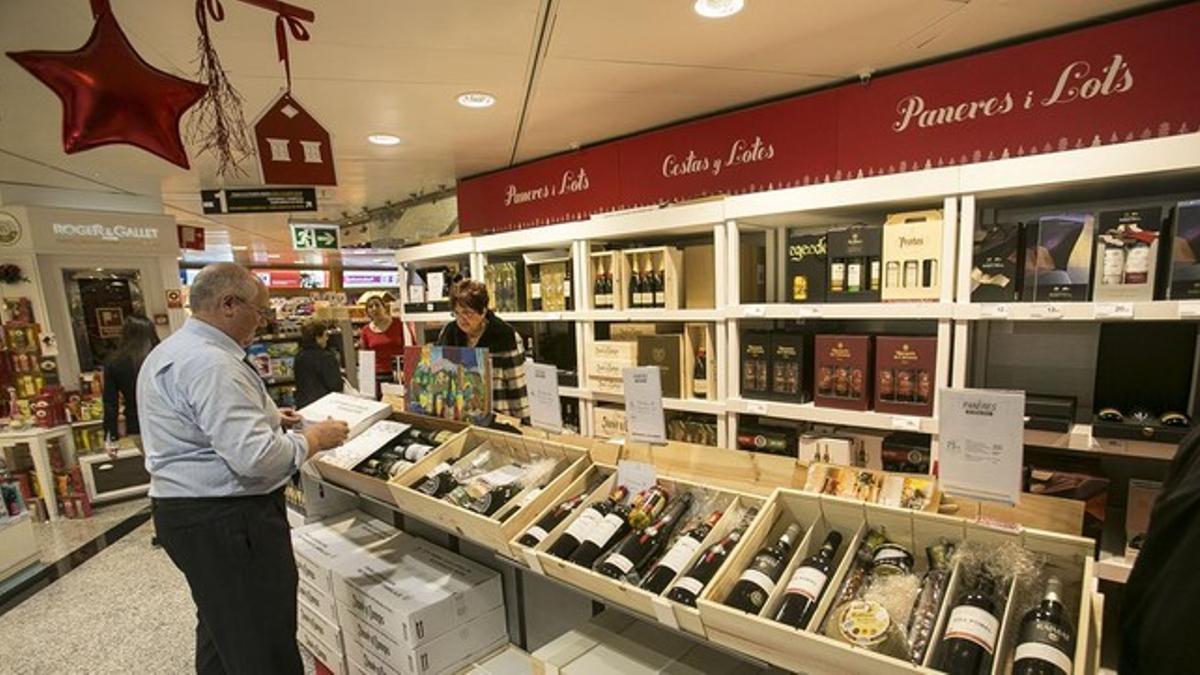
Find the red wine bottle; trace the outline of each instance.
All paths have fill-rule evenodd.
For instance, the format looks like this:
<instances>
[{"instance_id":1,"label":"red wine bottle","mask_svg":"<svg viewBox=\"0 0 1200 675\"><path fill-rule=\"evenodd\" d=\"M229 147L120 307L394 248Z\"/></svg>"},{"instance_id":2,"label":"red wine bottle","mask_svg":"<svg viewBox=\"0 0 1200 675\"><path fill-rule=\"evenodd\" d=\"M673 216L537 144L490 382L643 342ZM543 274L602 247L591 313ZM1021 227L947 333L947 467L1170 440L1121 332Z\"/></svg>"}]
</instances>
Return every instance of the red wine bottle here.
<instances>
[{"instance_id":1,"label":"red wine bottle","mask_svg":"<svg viewBox=\"0 0 1200 675\"><path fill-rule=\"evenodd\" d=\"M537 521L537 523L524 533L518 540L519 544L530 547L536 546L548 536L549 532L555 528L586 499L586 493L582 493L577 496L561 503L557 507Z\"/></svg>"},{"instance_id":2,"label":"red wine bottle","mask_svg":"<svg viewBox=\"0 0 1200 675\"><path fill-rule=\"evenodd\" d=\"M576 550L588 535L604 518L608 514L624 501L628 493L628 489L619 485L605 501L594 504L583 511L579 516L554 543L549 550L551 554L562 559L568 559Z\"/></svg>"},{"instance_id":3,"label":"red wine bottle","mask_svg":"<svg viewBox=\"0 0 1200 675\"><path fill-rule=\"evenodd\" d=\"M835 531L831 531L818 551L804 560L791 576L786 589L785 600L775 620L796 628L803 629L808 623L826 588L833 569L834 558L842 542L842 535Z\"/></svg>"},{"instance_id":4,"label":"red wine bottle","mask_svg":"<svg viewBox=\"0 0 1200 675\"><path fill-rule=\"evenodd\" d=\"M713 511L707 519L683 533L660 560L654 566L641 584L642 588L654 594L661 594L693 557L722 515L722 511Z\"/></svg>"},{"instance_id":5,"label":"red wine bottle","mask_svg":"<svg viewBox=\"0 0 1200 675\"><path fill-rule=\"evenodd\" d=\"M1049 577L1041 604L1024 615L1021 623L1012 671L1013 675L1068 675L1073 672L1072 657L1075 651L1075 639L1074 632L1062 602L1062 585L1057 577Z\"/></svg>"},{"instance_id":6,"label":"red wine bottle","mask_svg":"<svg viewBox=\"0 0 1200 675\"><path fill-rule=\"evenodd\" d=\"M708 548L704 553L692 566L690 570L671 587L666 596L669 599L694 608L698 598L743 535L744 527L732 531L722 540Z\"/></svg>"},{"instance_id":7,"label":"red wine bottle","mask_svg":"<svg viewBox=\"0 0 1200 675\"><path fill-rule=\"evenodd\" d=\"M742 574L725 601L725 605L756 615L760 613L781 575L793 545L800 532L800 524L792 523L776 542L760 550Z\"/></svg>"},{"instance_id":8,"label":"red wine bottle","mask_svg":"<svg viewBox=\"0 0 1200 675\"><path fill-rule=\"evenodd\" d=\"M624 540L618 550L610 554L596 569L597 573L616 579L624 578L633 572L643 572L647 564L659 554L686 511L691 505L693 499L691 493L684 493L675 499L665 513L656 521L640 532L635 532Z\"/></svg>"},{"instance_id":9,"label":"red wine bottle","mask_svg":"<svg viewBox=\"0 0 1200 675\"><path fill-rule=\"evenodd\" d=\"M622 539L632 528L629 522L631 506L621 503L616 503L590 530L569 558L569 561L583 567L590 568L601 555Z\"/></svg>"},{"instance_id":10,"label":"red wine bottle","mask_svg":"<svg viewBox=\"0 0 1200 675\"><path fill-rule=\"evenodd\" d=\"M999 620L995 614L995 581L987 572L981 572L974 587L962 595L950 613L940 647L936 666L940 670L951 675L977 675L990 672L999 629Z\"/></svg>"}]
</instances>

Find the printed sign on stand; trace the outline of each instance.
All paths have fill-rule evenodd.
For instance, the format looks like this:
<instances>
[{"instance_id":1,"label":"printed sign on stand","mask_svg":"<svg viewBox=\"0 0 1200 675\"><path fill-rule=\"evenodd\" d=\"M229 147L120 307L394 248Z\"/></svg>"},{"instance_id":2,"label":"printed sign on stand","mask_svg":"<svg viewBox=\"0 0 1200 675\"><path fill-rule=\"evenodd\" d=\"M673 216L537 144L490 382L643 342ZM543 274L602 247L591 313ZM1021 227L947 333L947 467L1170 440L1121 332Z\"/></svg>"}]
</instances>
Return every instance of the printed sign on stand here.
<instances>
[{"instance_id":1,"label":"printed sign on stand","mask_svg":"<svg viewBox=\"0 0 1200 675\"><path fill-rule=\"evenodd\" d=\"M363 396L374 399L376 396L376 382L375 369L376 355L374 351L366 350L358 351L358 389Z\"/></svg>"},{"instance_id":2,"label":"printed sign on stand","mask_svg":"<svg viewBox=\"0 0 1200 675\"><path fill-rule=\"evenodd\" d=\"M624 392L628 437L631 441L666 444L665 421L663 407L660 369L656 366L623 368Z\"/></svg>"},{"instance_id":3,"label":"printed sign on stand","mask_svg":"<svg viewBox=\"0 0 1200 675\"><path fill-rule=\"evenodd\" d=\"M530 419L532 426L556 433L561 433L563 429L562 412L558 389L558 378L557 369L554 365L530 363L526 365L526 380L530 406Z\"/></svg>"},{"instance_id":4,"label":"printed sign on stand","mask_svg":"<svg viewBox=\"0 0 1200 675\"><path fill-rule=\"evenodd\" d=\"M939 394L939 476L942 488L945 492L975 499L1017 504L1020 496L1024 443L1024 418L1025 396L1023 391L971 389L940 389Z\"/></svg>"}]
</instances>

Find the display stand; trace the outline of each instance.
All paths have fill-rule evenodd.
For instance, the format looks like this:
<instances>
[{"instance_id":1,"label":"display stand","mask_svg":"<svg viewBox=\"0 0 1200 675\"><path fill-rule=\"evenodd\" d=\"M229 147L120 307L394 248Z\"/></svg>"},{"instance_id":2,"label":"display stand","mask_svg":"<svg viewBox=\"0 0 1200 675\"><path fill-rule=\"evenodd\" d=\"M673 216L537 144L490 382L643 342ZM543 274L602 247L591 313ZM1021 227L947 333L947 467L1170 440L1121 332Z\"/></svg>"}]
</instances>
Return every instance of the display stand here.
<instances>
[{"instance_id":1,"label":"display stand","mask_svg":"<svg viewBox=\"0 0 1200 675\"><path fill-rule=\"evenodd\" d=\"M49 444L50 440L58 440L62 449L67 454L63 458L65 466L73 466L75 462L75 451L71 425L63 425L57 427L46 429L36 427L19 431L0 432L0 448L9 448L22 444L28 445L41 489L48 519L52 521L59 519L54 481L51 466Z\"/></svg>"},{"instance_id":2,"label":"display stand","mask_svg":"<svg viewBox=\"0 0 1200 675\"><path fill-rule=\"evenodd\" d=\"M38 561L40 554L30 515L26 513L0 521L0 586L7 580Z\"/></svg>"}]
</instances>

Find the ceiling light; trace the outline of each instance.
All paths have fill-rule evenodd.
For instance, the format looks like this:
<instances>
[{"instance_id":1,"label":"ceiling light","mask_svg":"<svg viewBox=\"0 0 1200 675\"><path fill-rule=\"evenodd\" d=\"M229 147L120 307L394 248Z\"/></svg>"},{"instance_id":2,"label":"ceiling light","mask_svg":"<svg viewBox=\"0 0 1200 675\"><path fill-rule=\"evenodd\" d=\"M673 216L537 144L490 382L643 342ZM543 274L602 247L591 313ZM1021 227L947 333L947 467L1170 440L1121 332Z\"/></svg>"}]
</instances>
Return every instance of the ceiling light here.
<instances>
[{"instance_id":1,"label":"ceiling light","mask_svg":"<svg viewBox=\"0 0 1200 675\"><path fill-rule=\"evenodd\" d=\"M693 6L694 11L701 16L707 18L725 18L733 15L741 11L744 6L744 0L696 0Z\"/></svg>"},{"instance_id":2,"label":"ceiling light","mask_svg":"<svg viewBox=\"0 0 1200 675\"><path fill-rule=\"evenodd\" d=\"M233 245L232 247L231 245L231 250L236 251L244 251L248 250L248 246L240 245Z\"/></svg>"},{"instance_id":3,"label":"ceiling light","mask_svg":"<svg viewBox=\"0 0 1200 675\"><path fill-rule=\"evenodd\" d=\"M371 143L377 145L390 146L399 144L401 141L400 137L390 134L378 133L369 135L366 139Z\"/></svg>"},{"instance_id":4,"label":"ceiling light","mask_svg":"<svg viewBox=\"0 0 1200 675\"><path fill-rule=\"evenodd\" d=\"M467 92L459 95L457 100L460 105L470 108L484 108L493 106L496 100L494 96L485 92L476 91L474 92Z\"/></svg>"}]
</instances>

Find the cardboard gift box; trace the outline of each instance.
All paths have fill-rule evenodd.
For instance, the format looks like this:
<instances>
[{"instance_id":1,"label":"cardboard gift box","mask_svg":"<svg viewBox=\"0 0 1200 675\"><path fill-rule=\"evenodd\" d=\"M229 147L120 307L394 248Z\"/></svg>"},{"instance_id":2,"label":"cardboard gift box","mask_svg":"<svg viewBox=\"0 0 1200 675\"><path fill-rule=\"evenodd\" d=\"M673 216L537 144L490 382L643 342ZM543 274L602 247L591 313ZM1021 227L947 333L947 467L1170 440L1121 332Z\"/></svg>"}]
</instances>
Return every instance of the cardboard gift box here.
<instances>
[{"instance_id":1,"label":"cardboard gift box","mask_svg":"<svg viewBox=\"0 0 1200 675\"><path fill-rule=\"evenodd\" d=\"M1030 429L1069 433L1074 425L1077 405L1075 397L1038 394L1026 392L1025 399L1025 428Z\"/></svg>"},{"instance_id":2,"label":"cardboard gift box","mask_svg":"<svg viewBox=\"0 0 1200 675\"><path fill-rule=\"evenodd\" d=\"M637 340L638 366L654 366L660 369L662 395L667 398L682 398L685 390L685 375L683 367L683 334L639 336Z\"/></svg>"},{"instance_id":3,"label":"cardboard gift box","mask_svg":"<svg viewBox=\"0 0 1200 675\"><path fill-rule=\"evenodd\" d=\"M1191 423L1195 410L1191 407L1197 340L1197 325L1193 322L1127 322L1101 324L1095 373L1093 435L1098 438L1122 438L1178 444L1192 429ZM1163 423L1165 413L1177 413L1185 416L1182 426ZM1115 409L1123 416L1120 421L1104 419L1106 409ZM1152 352L1153 358L1145 357Z\"/></svg>"},{"instance_id":4,"label":"cardboard gift box","mask_svg":"<svg viewBox=\"0 0 1200 675\"><path fill-rule=\"evenodd\" d=\"M1169 248L1164 246L1167 260L1166 273L1162 295L1171 299L1183 299L1200 298L1200 200L1179 202L1174 209Z\"/></svg>"},{"instance_id":5,"label":"cardboard gift box","mask_svg":"<svg viewBox=\"0 0 1200 675\"><path fill-rule=\"evenodd\" d=\"M1042 217L1036 221L1024 224L1024 238L1022 300L1040 302L1087 301L1089 297L1093 252L1093 239L1094 217L1091 213L1067 213Z\"/></svg>"},{"instance_id":6,"label":"cardboard gift box","mask_svg":"<svg viewBox=\"0 0 1200 675\"><path fill-rule=\"evenodd\" d=\"M770 355L771 337L770 333L753 331L746 331L741 336L742 351L739 371L740 375L740 392L743 397L752 398L768 398L770 394Z\"/></svg>"},{"instance_id":7,"label":"cardboard gift box","mask_svg":"<svg viewBox=\"0 0 1200 675\"><path fill-rule=\"evenodd\" d=\"M879 302L881 298L882 272L881 258L883 230L881 226L863 225L831 230L827 238L828 273L827 302Z\"/></svg>"},{"instance_id":8,"label":"cardboard gift box","mask_svg":"<svg viewBox=\"0 0 1200 675\"><path fill-rule=\"evenodd\" d=\"M870 409L872 404L872 353L873 341L870 336L838 335L816 335L814 342L814 402L818 406L864 411Z\"/></svg>"},{"instance_id":9,"label":"cardboard gift box","mask_svg":"<svg viewBox=\"0 0 1200 675\"><path fill-rule=\"evenodd\" d=\"M812 399L812 335L799 333L776 332L771 335L770 350L770 384L769 399L792 403L804 403Z\"/></svg>"},{"instance_id":10,"label":"cardboard gift box","mask_svg":"<svg viewBox=\"0 0 1200 675\"><path fill-rule=\"evenodd\" d=\"M942 271L941 261L943 240L944 219L940 209L889 215L883 227L883 280L881 299L886 302L897 301L935 301L940 300Z\"/></svg>"},{"instance_id":11,"label":"cardboard gift box","mask_svg":"<svg viewBox=\"0 0 1200 675\"><path fill-rule=\"evenodd\" d=\"M484 268L484 281L489 293L489 308L500 313L525 311L527 305L525 275L525 267L520 259L491 259Z\"/></svg>"},{"instance_id":12,"label":"cardboard gift box","mask_svg":"<svg viewBox=\"0 0 1200 675\"><path fill-rule=\"evenodd\" d=\"M878 336L875 340L875 370L874 407L875 411L909 415L932 416L937 379L936 374L937 339L933 337L912 337Z\"/></svg>"},{"instance_id":13,"label":"cardboard gift box","mask_svg":"<svg viewBox=\"0 0 1200 675\"><path fill-rule=\"evenodd\" d=\"M1162 209L1157 206L1100 212L1095 233L1094 301L1152 301L1155 294L1160 248L1160 232L1162 228Z\"/></svg>"},{"instance_id":14,"label":"cardboard gift box","mask_svg":"<svg viewBox=\"0 0 1200 675\"><path fill-rule=\"evenodd\" d=\"M803 229L791 230L788 240L786 296L789 303L821 303L826 302L828 268L828 232Z\"/></svg>"},{"instance_id":15,"label":"cardboard gift box","mask_svg":"<svg viewBox=\"0 0 1200 675\"><path fill-rule=\"evenodd\" d=\"M905 473L926 474L930 473L931 453L931 440L929 435L909 432L896 432L884 437L882 444L882 464L885 471Z\"/></svg>"},{"instance_id":16,"label":"cardboard gift box","mask_svg":"<svg viewBox=\"0 0 1200 675\"><path fill-rule=\"evenodd\" d=\"M1006 303L1015 301L1020 298L1023 267L1020 223L1006 222L977 227L974 233L971 278L971 302L984 303Z\"/></svg>"}]
</instances>

